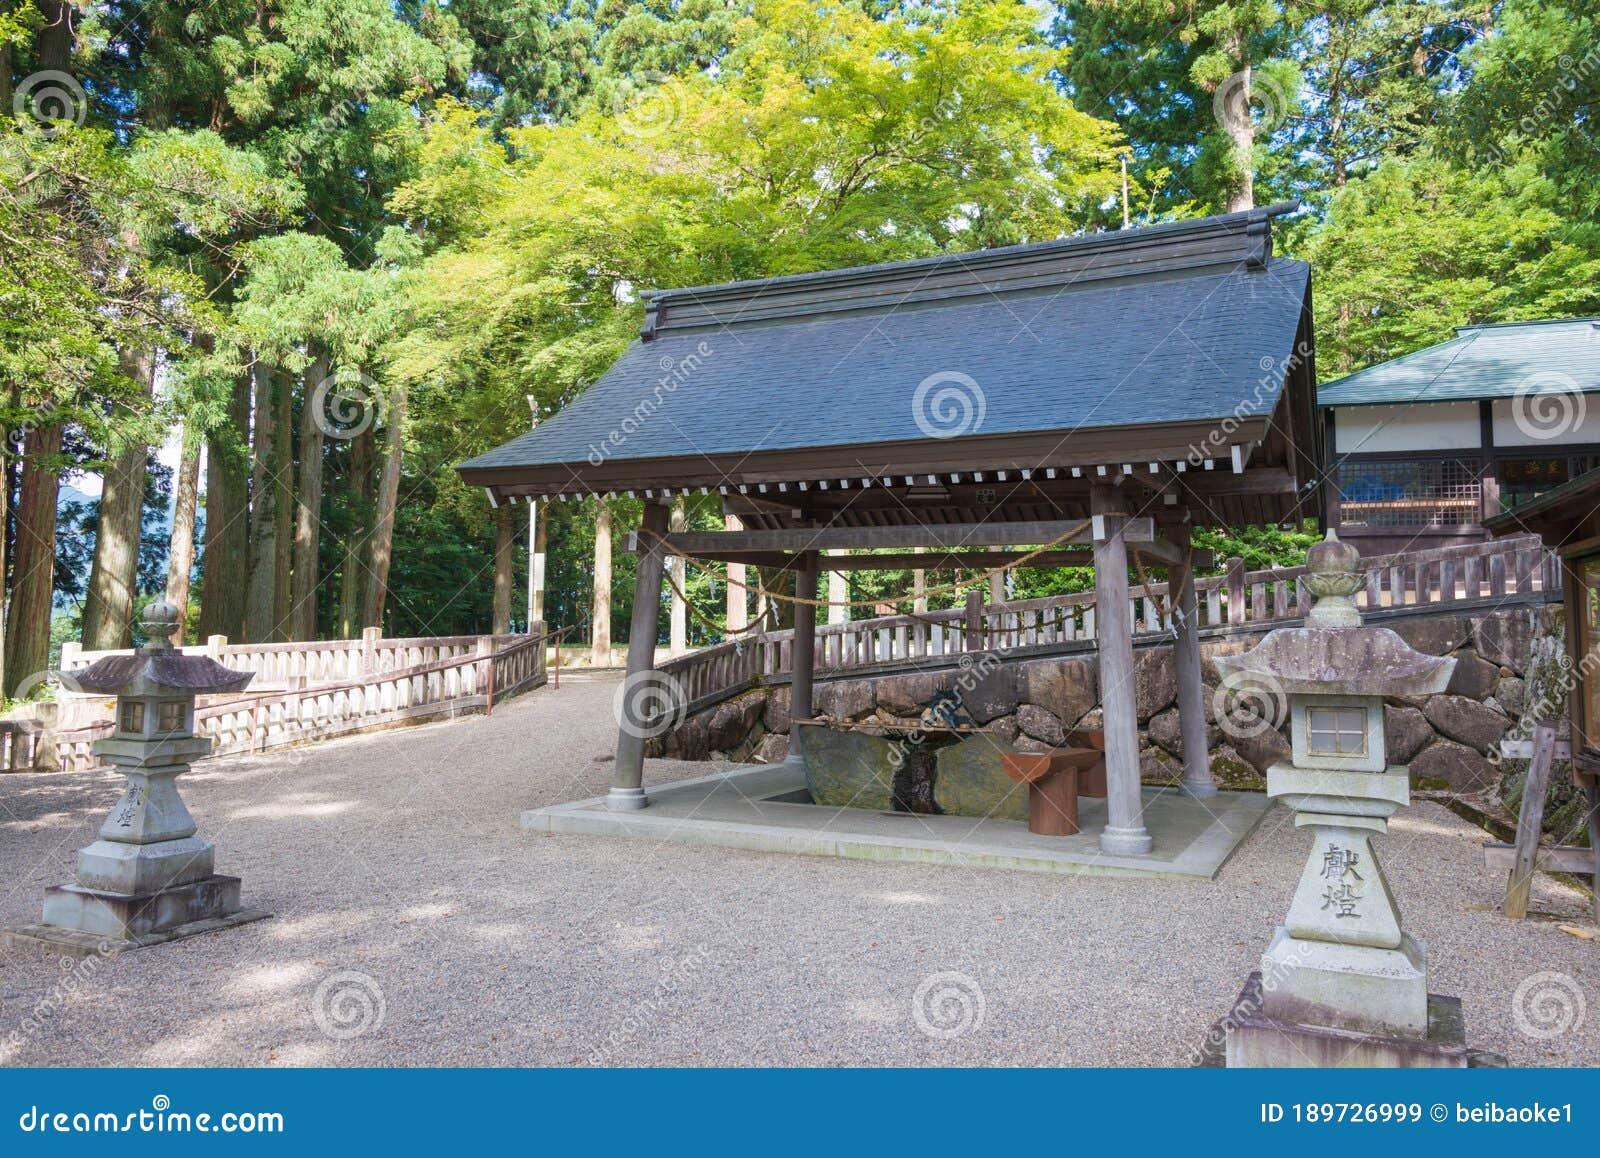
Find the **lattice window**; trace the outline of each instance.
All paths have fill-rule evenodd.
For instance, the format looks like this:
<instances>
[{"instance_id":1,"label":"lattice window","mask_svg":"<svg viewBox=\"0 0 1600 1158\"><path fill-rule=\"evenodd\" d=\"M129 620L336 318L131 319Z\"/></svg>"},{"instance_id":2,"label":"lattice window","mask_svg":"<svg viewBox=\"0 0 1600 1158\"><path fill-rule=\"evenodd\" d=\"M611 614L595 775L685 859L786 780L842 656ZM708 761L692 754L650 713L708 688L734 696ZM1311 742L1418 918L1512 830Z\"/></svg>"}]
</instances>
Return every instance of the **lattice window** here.
<instances>
[{"instance_id":1,"label":"lattice window","mask_svg":"<svg viewBox=\"0 0 1600 1158\"><path fill-rule=\"evenodd\" d=\"M1451 527L1477 525L1481 517L1481 486L1477 465L1454 459L1427 459L1411 461L1346 461L1340 464L1335 477L1340 496L1340 522L1346 526L1385 527Z\"/></svg>"}]
</instances>

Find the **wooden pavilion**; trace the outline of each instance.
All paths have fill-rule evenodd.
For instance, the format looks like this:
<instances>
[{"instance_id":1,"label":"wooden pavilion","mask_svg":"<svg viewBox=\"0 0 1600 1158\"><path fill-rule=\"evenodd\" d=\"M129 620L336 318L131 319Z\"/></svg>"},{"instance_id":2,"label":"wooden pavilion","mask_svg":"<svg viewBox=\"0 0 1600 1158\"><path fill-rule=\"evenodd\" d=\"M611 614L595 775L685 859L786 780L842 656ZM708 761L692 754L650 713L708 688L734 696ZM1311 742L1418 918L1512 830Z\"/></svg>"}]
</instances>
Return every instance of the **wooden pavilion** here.
<instances>
[{"instance_id":1,"label":"wooden pavilion","mask_svg":"<svg viewBox=\"0 0 1600 1158\"><path fill-rule=\"evenodd\" d=\"M666 555L757 564L793 573L795 595L815 599L822 552L842 549L868 553L827 558L826 569L940 567L981 557L981 566L1014 565L1028 549L1050 548L1028 564L1094 563L1109 816L1100 844L1107 853L1143 855L1152 845L1142 815L1129 582L1130 557L1168 569L1187 791L1211 793L1192 570L1206 562L1189 543L1193 527L1272 525L1320 512L1320 434L1315 403L1309 267L1272 254L1271 220L1296 208L1292 203L1194 221L915 261L650 293L642 335L582 397L536 429L458 467L465 481L485 488L492 503L617 494L643 497L627 673L632 680L653 669ZM816 607L795 605L791 715L811 717ZM742 530L670 533L668 504L684 493L717 494ZM643 738L625 725L619 737L610 808L643 808Z\"/></svg>"}]
</instances>

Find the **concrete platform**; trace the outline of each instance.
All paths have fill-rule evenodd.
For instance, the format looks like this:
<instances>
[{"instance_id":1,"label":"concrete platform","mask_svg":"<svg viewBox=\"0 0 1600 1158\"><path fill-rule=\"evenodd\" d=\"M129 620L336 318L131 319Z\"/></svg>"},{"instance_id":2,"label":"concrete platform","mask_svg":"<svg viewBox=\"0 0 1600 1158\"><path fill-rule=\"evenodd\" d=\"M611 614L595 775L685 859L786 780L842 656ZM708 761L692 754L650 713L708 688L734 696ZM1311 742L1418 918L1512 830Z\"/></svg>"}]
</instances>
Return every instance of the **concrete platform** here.
<instances>
[{"instance_id":1,"label":"concrete platform","mask_svg":"<svg viewBox=\"0 0 1600 1158\"><path fill-rule=\"evenodd\" d=\"M810 803L802 774L782 765L753 765L706 777L649 788L649 807L632 813L607 810L602 797L526 811L521 826L536 832L616 836L817 856L943 864L1053 873L1212 879L1273 805L1263 794L1224 792L1204 800L1185 796L1174 789L1145 789L1145 820L1155 842L1147 856L1116 856L1101 852L1098 833L1106 821L1106 800L1086 798L1080 802L1082 833L1068 837L1034 836L1022 822L818 806Z\"/></svg>"}]
</instances>

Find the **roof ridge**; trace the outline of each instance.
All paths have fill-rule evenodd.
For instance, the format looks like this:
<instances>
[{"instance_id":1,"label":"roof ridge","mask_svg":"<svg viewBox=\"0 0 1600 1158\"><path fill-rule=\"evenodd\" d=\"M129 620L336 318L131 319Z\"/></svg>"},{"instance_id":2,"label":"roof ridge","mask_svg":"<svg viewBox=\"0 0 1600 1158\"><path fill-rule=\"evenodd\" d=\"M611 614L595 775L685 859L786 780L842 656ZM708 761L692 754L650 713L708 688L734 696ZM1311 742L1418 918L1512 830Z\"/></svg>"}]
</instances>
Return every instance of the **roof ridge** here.
<instances>
[{"instance_id":1,"label":"roof ridge","mask_svg":"<svg viewBox=\"0 0 1600 1158\"><path fill-rule=\"evenodd\" d=\"M1299 209L1299 202L1285 202L1230 214L992 249L703 286L641 292L648 306L641 335L647 342L666 329L690 328L827 313L1026 290L1056 285L1220 265L1264 271L1272 257L1271 219Z\"/></svg>"},{"instance_id":2,"label":"roof ridge","mask_svg":"<svg viewBox=\"0 0 1600 1158\"><path fill-rule=\"evenodd\" d=\"M1453 329L1458 336L1485 330L1518 328L1536 326L1571 325L1586 323L1595 326L1600 326L1600 316L1591 315L1566 318L1547 318L1516 321L1480 323L1457 326Z\"/></svg>"}]
</instances>

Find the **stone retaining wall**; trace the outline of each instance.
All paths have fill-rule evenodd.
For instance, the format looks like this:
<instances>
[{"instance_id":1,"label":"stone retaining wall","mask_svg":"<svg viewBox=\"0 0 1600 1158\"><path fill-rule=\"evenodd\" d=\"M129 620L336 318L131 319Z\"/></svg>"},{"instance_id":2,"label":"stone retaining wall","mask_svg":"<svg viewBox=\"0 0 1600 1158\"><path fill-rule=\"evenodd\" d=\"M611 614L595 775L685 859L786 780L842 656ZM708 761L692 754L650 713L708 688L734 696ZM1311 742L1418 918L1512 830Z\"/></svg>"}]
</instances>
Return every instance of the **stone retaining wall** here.
<instances>
[{"instance_id":1,"label":"stone retaining wall","mask_svg":"<svg viewBox=\"0 0 1600 1158\"><path fill-rule=\"evenodd\" d=\"M1383 622L1421 651L1458 660L1447 692L1418 699L1392 699L1386 707L1390 762L1410 764L1415 786L1517 799L1524 761L1502 770L1498 742L1526 715L1560 713L1564 704L1562 610L1551 602L1478 612L1419 613L1388 617ZM820 715L860 721L875 715L913 717L940 691L957 690L968 713L1007 747L1027 752L1059 744L1068 730L1100 727L1097 662L1092 654L1012 661L932 671L829 681L819 671L814 703ZM681 759L777 762L788 752L790 726L788 686L755 689L702 711L650 745L651 754ZM1229 713L1213 658L1248 650L1265 632L1255 631L1201 642L1208 742L1213 773L1223 788L1261 788L1269 764L1289 756L1286 713L1279 704L1270 723ZM1181 746L1171 645L1149 645L1136 649L1137 700L1144 776L1151 783L1175 782L1180 772ZM1560 822L1565 804L1558 791L1551 797L1552 832Z\"/></svg>"}]
</instances>

